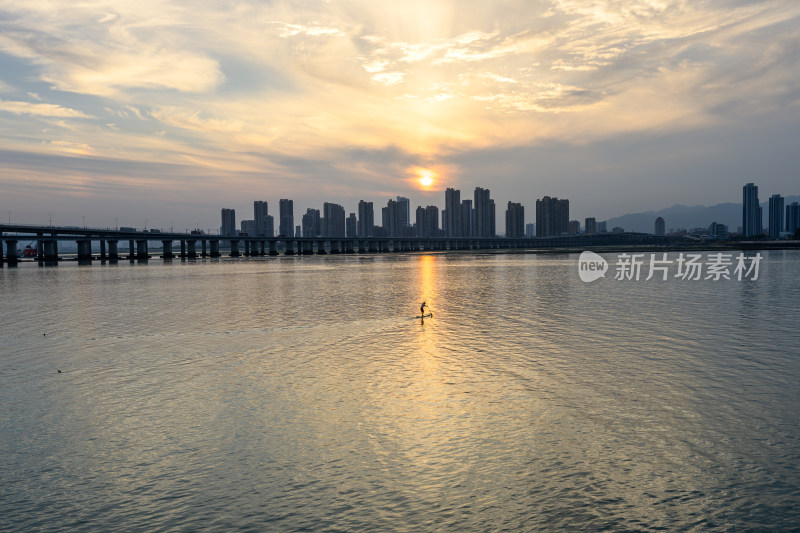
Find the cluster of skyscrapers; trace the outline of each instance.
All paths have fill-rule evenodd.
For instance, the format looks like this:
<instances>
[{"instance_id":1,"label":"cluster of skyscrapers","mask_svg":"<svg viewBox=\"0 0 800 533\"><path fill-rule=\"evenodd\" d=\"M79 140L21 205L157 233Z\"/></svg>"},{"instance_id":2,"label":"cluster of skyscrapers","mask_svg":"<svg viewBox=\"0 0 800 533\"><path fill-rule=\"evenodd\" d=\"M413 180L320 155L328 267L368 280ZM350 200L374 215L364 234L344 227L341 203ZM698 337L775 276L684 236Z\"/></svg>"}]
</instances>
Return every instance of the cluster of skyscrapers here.
<instances>
[{"instance_id":1,"label":"cluster of skyscrapers","mask_svg":"<svg viewBox=\"0 0 800 533\"><path fill-rule=\"evenodd\" d=\"M785 198L779 194L774 194L769 198L768 209L767 230L766 235L771 238L779 238L784 234L793 235L800 227L800 206L797 201L785 206ZM743 188L742 234L746 237L751 237L766 234L763 227L763 210L760 204L758 194L758 186L748 182Z\"/></svg>"},{"instance_id":2,"label":"cluster of skyscrapers","mask_svg":"<svg viewBox=\"0 0 800 533\"><path fill-rule=\"evenodd\" d=\"M491 237L497 236L495 203L488 189L476 187L472 199L461 200L461 191L449 187L445 192L445 208L440 213L436 205L417 206L415 220L411 219L410 199L401 196L388 200L387 205L381 209L381 225L375 225L374 203L361 200L358 205L358 213L351 213L346 217L343 205L325 202L322 210L310 208L302 216L300 225L295 226L293 200L283 199L279 200L279 219L278 236L291 237ZM525 223L525 212L523 204L509 201L505 215L505 237L514 238L538 236L545 237L580 232L579 221L569 221L569 200L546 197L536 201L536 225ZM275 236L274 221L268 210L267 201L255 201L254 206L254 219L241 220L241 229L237 231L234 209L223 208L220 234L233 236L242 233L258 236Z\"/></svg>"}]
</instances>

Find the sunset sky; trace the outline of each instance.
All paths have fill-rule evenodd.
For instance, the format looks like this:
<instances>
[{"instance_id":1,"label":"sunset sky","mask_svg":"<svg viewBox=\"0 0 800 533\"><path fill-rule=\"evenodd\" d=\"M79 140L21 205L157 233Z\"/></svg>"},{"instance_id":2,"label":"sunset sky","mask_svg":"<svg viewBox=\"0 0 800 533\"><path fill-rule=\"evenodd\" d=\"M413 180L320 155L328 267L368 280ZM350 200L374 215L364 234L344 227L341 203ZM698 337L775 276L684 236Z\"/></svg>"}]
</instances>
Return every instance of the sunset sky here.
<instances>
[{"instance_id":1,"label":"sunset sky","mask_svg":"<svg viewBox=\"0 0 800 533\"><path fill-rule=\"evenodd\" d=\"M690 205L740 201L744 182L757 182L763 201L772 193L800 194L800 3L795 0L502 0L491 2L417 1L199 1L135 0L95 1L0 0L0 220L46 224L51 213L55 224L119 225L217 229L222 207L235 207L238 219L252 217L252 200L267 200L275 216L279 198L294 198L296 215L331 200L354 212L359 198L376 202L376 211L394 195L410 196L413 205L444 204L444 187L458 187L470 199L475 186L489 187L501 213L509 199L525 204L527 222L534 220L534 200L544 195L570 198L572 218L604 218L681 203Z\"/></svg>"}]
</instances>

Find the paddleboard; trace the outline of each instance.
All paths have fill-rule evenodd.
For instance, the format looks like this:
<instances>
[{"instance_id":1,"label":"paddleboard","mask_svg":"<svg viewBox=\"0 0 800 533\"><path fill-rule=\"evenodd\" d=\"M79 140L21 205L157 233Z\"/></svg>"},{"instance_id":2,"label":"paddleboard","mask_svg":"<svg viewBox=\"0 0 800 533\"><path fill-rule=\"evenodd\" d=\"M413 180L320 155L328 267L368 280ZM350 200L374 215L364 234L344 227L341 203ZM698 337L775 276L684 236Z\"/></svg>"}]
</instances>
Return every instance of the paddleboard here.
<instances>
[{"instance_id":1,"label":"paddleboard","mask_svg":"<svg viewBox=\"0 0 800 533\"><path fill-rule=\"evenodd\" d=\"M433 316L432 313L431 313L420 316L416 316L415 318L419 319L431 317Z\"/></svg>"}]
</instances>

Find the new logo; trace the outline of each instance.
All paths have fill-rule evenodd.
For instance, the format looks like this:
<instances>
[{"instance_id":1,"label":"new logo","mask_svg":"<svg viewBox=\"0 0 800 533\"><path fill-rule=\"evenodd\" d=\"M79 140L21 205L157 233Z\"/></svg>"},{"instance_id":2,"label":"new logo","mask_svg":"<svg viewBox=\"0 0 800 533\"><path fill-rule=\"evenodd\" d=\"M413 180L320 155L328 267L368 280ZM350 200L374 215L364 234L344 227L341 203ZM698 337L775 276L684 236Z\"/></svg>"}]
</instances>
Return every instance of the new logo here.
<instances>
[{"instance_id":1,"label":"new logo","mask_svg":"<svg viewBox=\"0 0 800 533\"><path fill-rule=\"evenodd\" d=\"M579 260L579 276L583 282L592 282L604 276L608 269L608 264L606 260L595 252L585 251L581 253Z\"/></svg>"}]
</instances>

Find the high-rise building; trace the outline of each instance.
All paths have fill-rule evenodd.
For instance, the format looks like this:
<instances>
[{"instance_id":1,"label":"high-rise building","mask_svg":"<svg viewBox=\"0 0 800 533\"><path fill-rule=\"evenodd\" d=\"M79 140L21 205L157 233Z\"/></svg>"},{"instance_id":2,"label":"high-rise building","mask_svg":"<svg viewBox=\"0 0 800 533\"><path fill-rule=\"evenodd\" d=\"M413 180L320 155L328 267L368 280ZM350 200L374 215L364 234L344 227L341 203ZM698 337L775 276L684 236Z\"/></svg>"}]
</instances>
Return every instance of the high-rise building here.
<instances>
[{"instance_id":1,"label":"high-rise building","mask_svg":"<svg viewBox=\"0 0 800 533\"><path fill-rule=\"evenodd\" d=\"M428 206L424 208L420 205L416 211L416 236L421 237L439 237L439 226L438 222L439 216L439 211L437 206Z\"/></svg>"},{"instance_id":2,"label":"high-rise building","mask_svg":"<svg viewBox=\"0 0 800 533\"><path fill-rule=\"evenodd\" d=\"M658 217L655 221L654 228L654 232L656 236L664 236L666 232L665 229L665 222L662 217Z\"/></svg>"},{"instance_id":3,"label":"high-rise building","mask_svg":"<svg viewBox=\"0 0 800 533\"><path fill-rule=\"evenodd\" d=\"M374 236L374 215L373 202L368 202L361 200L358 205L358 219L357 236L362 238Z\"/></svg>"},{"instance_id":4,"label":"high-rise building","mask_svg":"<svg viewBox=\"0 0 800 533\"><path fill-rule=\"evenodd\" d=\"M446 237L461 237L461 208L460 191L452 188L446 188L445 199Z\"/></svg>"},{"instance_id":5,"label":"high-rise building","mask_svg":"<svg viewBox=\"0 0 800 533\"><path fill-rule=\"evenodd\" d=\"M597 232L600 233L607 233L607 222L605 221L600 221L602 222L597 222Z\"/></svg>"},{"instance_id":6,"label":"high-rise building","mask_svg":"<svg viewBox=\"0 0 800 533\"><path fill-rule=\"evenodd\" d=\"M524 208L521 203L516 203L509 201L507 206L506 215L505 234L506 238L519 238L524 236Z\"/></svg>"},{"instance_id":7,"label":"high-rise building","mask_svg":"<svg viewBox=\"0 0 800 533\"><path fill-rule=\"evenodd\" d=\"M346 220L346 238L353 238L357 237L357 218L355 213L350 213Z\"/></svg>"},{"instance_id":8,"label":"high-rise building","mask_svg":"<svg viewBox=\"0 0 800 533\"><path fill-rule=\"evenodd\" d=\"M488 225L489 231L487 237L493 238L497 235L496 228L496 215L495 204L494 200L490 198L489 201L489 207L488 211L489 215Z\"/></svg>"},{"instance_id":9,"label":"high-rise building","mask_svg":"<svg viewBox=\"0 0 800 533\"><path fill-rule=\"evenodd\" d=\"M274 237L275 232L274 231L274 218L272 215L268 215L265 217L264 228L264 235L268 237Z\"/></svg>"},{"instance_id":10,"label":"high-rise building","mask_svg":"<svg viewBox=\"0 0 800 533\"><path fill-rule=\"evenodd\" d=\"M410 213L410 202L408 198L400 196L396 196L396 200L398 204L398 213L400 229L411 226ZM402 234L405 232L401 229L397 233Z\"/></svg>"},{"instance_id":11,"label":"high-rise building","mask_svg":"<svg viewBox=\"0 0 800 533\"><path fill-rule=\"evenodd\" d=\"M461 237L470 237L474 235L473 204L472 200L463 200L461 203Z\"/></svg>"},{"instance_id":12,"label":"high-rise building","mask_svg":"<svg viewBox=\"0 0 800 533\"><path fill-rule=\"evenodd\" d=\"M401 204L395 200L389 199L386 207L382 208L382 223L385 236L390 237L396 237L403 236L405 232L405 228L402 224Z\"/></svg>"},{"instance_id":13,"label":"high-rise building","mask_svg":"<svg viewBox=\"0 0 800 533\"><path fill-rule=\"evenodd\" d=\"M758 196L758 187L751 183L747 183L743 188L743 234L748 237L762 234L762 214Z\"/></svg>"},{"instance_id":14,"label":"high-rise building","mask_svg":"<svg viewBox=\"0 0 800 533\"><path fill-rule=\"evenodd\" d=\"M768 227L769 237L774 238L778 238L784 227L784 198L779 194L774 194L769 198L768 213Z\"/></svg>"},{"instance_id":15,"label":"high-rise building","mask_svg":"<svg viewBox=\"0 0 800 533\"><path fill-rule=\"evenodd\" d=\"M535 229L535 224L533 223L527 223L526 226L525 232L525 236L528 238L532 238L536 236Z\"/></svg>"},{"instance_id":16,"label":"high-rise building","mask_svg":"<svg viewBox=\"0 0 800 533\"><path fill-rule=\"evenodd\" d=\"M221 222L220 235L231 236L236 234L235 209L222 208L221 213Z\"/></svg>"},{"instance_id":17,"label":"high-rise building","mask_svg":"<svg viewBox=\"0 0 800 533\"><path fill-rule=\"evenodd\" d=\"M280 199L279 204L279 236L291 237L296 233L295 228L294 220L293 201L289 199Z\"/></svg>"},{"instance_id":18,"label":"high-rise building","mask_svg":"<svg viewBox=\"0 0 800 533\"><path fill-rule=\"evenodd\" d=\"M321 221L322 229L322 235L325 237L346 237L346 231L345 212L344 207L338 204L325 202L323 206L323 215L324 219Z\"/></svg>"},{"instance_id":19,"label":"high-rise building","mask_svg":"<svg viewBox=\"0 0 800 533\"><path fill-rule=\"evenodd\" d=\"M297 238L301 238L302 236L301 227L302 226L299 225L295 226L294 236Z\"/></svg>"},{"instance_id":20,"label":"high-rise building","mask_svg":"<svg viewBox=\"0 0 800 533\"><path fill-rule=\"evenodd\" d=\"M727 239L727 225L715 222L711 222L713 223L709 227L709 235L714 238L721 239Z\"/></svg>"},{"instance_id":21,"label":"high-rise building","mask_svg":"<svg viewBox=\"0 0 800 533\"><path fill-rule=\"evenodd\" d=\"M474 210L474 230L473 235L476 237L486 237L493 236L490 230L491 226L490 221L490 191L476 186L474 193L474 202L473 206Z\"/></svg>"},{"instance_id":22,"label":"high-rise building","mask_svg":"<svg viewBox=\"0 0 800 533\"><path fill-rule=\"evenodd\" d=\"M794 202L786 206L785 225L785 230L792 236L800 227L800 205L798 202Z\"/></svg>"},{"instance_id":23,"label":"high-rise building","mask_svg":"<svg viewBox=\"0 0 800 533\"><path fill-rule=\"evenodd\" d=\"M597 223L595 217L585 218L584 234L589 235L593 235L597 233Z\"/></svg>"},{"instance_id":24,"label":"high-rise building","mask_svg":"<svg viewBox=\"0 0 800 533\"><path fill-rule=\"evenodd\" d=\"M241 229L241 233L248 235L254 235L257 229L255 220L242 220L240 223Z\"/></svg>"},{"instance_id":25,"label":"high-rise building","mask_svg":"<svg viewBox=\"0 0 800 533\"><path fill-rule=\"evenodd\" d=\"M570 220L568 223L568 234L572 235L576 235L580 233L580 222L577 220Z\"/></svg>"},{"instance_id":26,"label":"high-rise building","mask_svg":"<svg viewBox=\"0 0 800 533\"><path fill-rule=\"evenodd\" d=\"M268 209L268 202L264 201L254 201L254 220L256 224L256 229L255 234L259 236L267 236L267 216L269 216Z\"/></svg>"},{"instance_id":27,"label":"high-rise building","mask_svg":"<svg viewBox=\"0 0 800 533\"><path fill-rule=\"evenodd\" d=\"M558 236L569 232L569 200L564 199L552 198L548 196L544 196L541 200L536 200L536 228L538 237L543 237Z\"/></svg>"},{"instance_id":28,"label":"high-rise building","mask_svg":"<svg viewBox=\"0 0 800 533\"><path fill-rule=\"evenodd\" d=\"M319 210L311 208L308 208L306 212L301 219L302 237L314 237L321 236L322 234L321 215Z\"/></svg>"}]
</instances>

